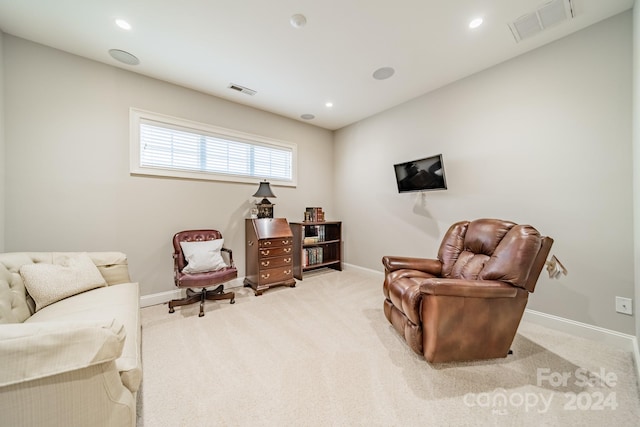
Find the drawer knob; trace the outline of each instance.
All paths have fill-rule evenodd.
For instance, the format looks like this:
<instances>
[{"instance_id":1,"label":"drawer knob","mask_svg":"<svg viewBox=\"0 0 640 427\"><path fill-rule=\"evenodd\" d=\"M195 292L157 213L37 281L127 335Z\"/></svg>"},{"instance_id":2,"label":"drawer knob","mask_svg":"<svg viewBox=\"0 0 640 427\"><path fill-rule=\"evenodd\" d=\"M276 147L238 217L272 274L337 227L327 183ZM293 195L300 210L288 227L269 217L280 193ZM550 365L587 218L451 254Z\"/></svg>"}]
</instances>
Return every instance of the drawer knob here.
<instances>
[{"instance_id":1,"label":"drawer knob","mask_svg":"<svg viewBox=\"0 0 640 427\"><path fill-rule=\"evenodd\" d=\"M272 242L270 241L266 241L265 243L264 241L264 246L268 246L272 244Z\"/></svg>"},{"instance_id":2,"label":"drawer knob","mask_svg":"<svg viewBox=\"0 0 640 427\"><path fill-rule=\"evenodd\" d=\"M261 254L267 256L265 255L269 255L270 251L271 250L265 250L261 251Z\"/></svg>"},{"instance_id":3,"label":"drawer knob","mask_svg":"<svg viewBox=\"0 0 640 427\"><path fill-rule=\"evenodd\" d=\"M290 253L292 249L290 248L285 248L284 251L286 253Z\"/></svg>"},{"instance_id":4,"label":"drawer knob","mask_svg":"<svg viewBox=\"0 0 640 427\"><path fill-rule=\"evenodd\" d=\"M271 261L264 261L260 263L262 264L261 265L265 267L269 266L270 262Z\"/></svg>"},{"instance_id":5,"label":"drawer knob","mask_svg":"<svg viewBox=\"0 0 640 427\"><path fill-rule=\"evenodd\" d=\"M287 269L289 270L285 270L284 273L286 275L292 274L291 273L291 269Z\"/></svg>"},{"instance_id":6,"label":"drawer knob","mask_svg":"<svg viewBox=\"0 0 640 427\"><path fill-rule=\"evenodd\" d=\"M289 240L283 240L282 243L284 245L289 244Z\"/></svg>"},{"instance_id":7,"label":"drawer knob","mask_svg":"<svg viewBox=\"0 0 640 427\"><path fill-rule=\"evenodd\" d=\"M286 258L285 257L284 262L289 263L291 260L291 258Z\"/></svg>"},{"instance_id":8,"label":"drawer knob","mask_svg":"<svg viewBox=\"0 0 640 427\"><path fill-rule=\"evenodd\" d=\"M270 273L265 273L267 274L262 274L261 277L263 279L268 279L270 277Z\"/></svg>"}]
</instances>

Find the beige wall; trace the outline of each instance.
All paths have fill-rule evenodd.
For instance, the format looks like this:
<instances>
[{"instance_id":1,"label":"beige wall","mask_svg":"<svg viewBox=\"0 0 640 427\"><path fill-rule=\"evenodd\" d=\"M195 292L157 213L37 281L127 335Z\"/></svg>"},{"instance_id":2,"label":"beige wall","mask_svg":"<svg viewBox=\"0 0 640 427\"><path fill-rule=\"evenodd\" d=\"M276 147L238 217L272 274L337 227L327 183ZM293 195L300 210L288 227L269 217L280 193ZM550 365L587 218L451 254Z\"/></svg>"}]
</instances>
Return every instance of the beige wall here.
<instances>
[{"instance_id":1,"label":"beige wall","mask_svg":"<svg viewBox=\"0 0 640 427\"><path fill-rule=\"evenodd\" d=\"M275 215L301 221L305 205L323 206L331 217L334 213L332 198L332 132L319 128L75 56L4 34L6 153L6 251L27 251L120 250L128 254L133 279L140 282L142 296L175 289L172 279L171 237L178 230L203 227L221 229L227 245L234 250L234 260L244 276L244 220L254 200L251 196L257 189L257 184L212 182L131 176L129 172L129 107L134 107L297 143L298 147L299 173L297 188L274 187Z\"/></svg>"},{"instance_id":2,"label":"beige wall","mask_svg":"<svg viewBox=\"0 0 640 427\"><path fill-rule=\"evenodd\" d=\"M0 211L0 243L6 251L33 250L122 250L129 254L132 276L141 283L143 295L172 290L169 238L179 228L220 227L235 253L235 259L244 274L243 220L255 190L252 185L136 177L128 174L128 108L132 106L299 143L299 184L296 189L276 187L276 215L298 220L305 205L323 205L331 218L344 220L346 262L381 271L380 258L386 254L433 256L447 225L460 219L494 216L532 224L557 240L552 251L570 268L569 276L553 281L543 275L528 308L627 333L634 333L634 318L614 313L614 295L634 298L633 224L640 225L640 201L635 200L636 212L633 216L632 181L640 186L640 177L632 178L632 156L640 166L639 120L633 121L635 152L631 142L631 103L640 104L638 76L632 98L631 41L637 41L635 65L638 70L638 10L636 6L633 38L630 11L569 37L336 132L334 153L331 132L54 50L0 33L0 82L0 100L6 126L0 138L8 160L0 162L0 180L6 175ZM450 190L443 192L399 195L395 188L392 164L440 152L444 154ZM640 252L640 228L635 228L636 261Z\"/></svg>"},{"instance_id":3,"label":"beige wall","mask_svg":"<svg viewBox=\"0 0 640 427\"><path fill-rule=\"evenodd\" d=\"M4 231L5 227L5 137L4 114L4 62L3 47L4 33L0 30L0 252L4 252L4 247L5 235Z\"/></svg>"},{"instance_id":4,"label":"beige wall","mask_svg":"<svg viewBox=\"0 0 640 427\"><path fill-rule=\"evenodd\" d=\"M345 259L349 263L381 271L382 255L435 256L441 239L448 226L457 220L496 217L531 224L556 240L552 250L570 271L568 276L554 281L543 274L527 308L626 333L634 333L634 318L614 312L614 296L634 297L634 279L632 195L631 90L632 15L629 11L570 36L336 132L335 141L335 202L340 217L345 221ZM414 194L397 194L392 164L439 153L443 153L449 190Z\"/></svg>"},{"instance_id":5,"label":"beige wall","mask_svg":"<svg viewBox=\"0 0 640 427\"><path fill-rule=\"evenodd\" d=\"M640 316L636 313L640 308L640 3L636 0L633 10L633 104L632 112L633 139L634 191L634 233L635 251L634 255L635 267L635 293L634 308L636 323L636 337L640 339Z\"/></svg>"}]
</instances>

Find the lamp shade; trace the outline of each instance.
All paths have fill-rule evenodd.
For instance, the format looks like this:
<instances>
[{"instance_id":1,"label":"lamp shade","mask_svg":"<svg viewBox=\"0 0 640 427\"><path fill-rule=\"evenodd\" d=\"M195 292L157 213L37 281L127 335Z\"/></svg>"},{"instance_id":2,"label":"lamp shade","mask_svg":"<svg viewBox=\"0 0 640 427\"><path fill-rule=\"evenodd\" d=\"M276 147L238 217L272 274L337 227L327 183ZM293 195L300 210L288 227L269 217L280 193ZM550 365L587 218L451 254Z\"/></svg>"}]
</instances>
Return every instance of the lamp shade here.
<instances>
[{"instance_id":1,"label":"lamp shade","mask_svg":"<svg viewBox=\"0 0 640 427\"><path fill-rule=\"evenodd\" d=\"M254 197L261 197L266 198L271 197L275 198L276 197L273 193L270 187L270 183L266 181L262 181L264 182L260 182L258 190L256 192L253 196Z\"/></svg>"}]
</instances>

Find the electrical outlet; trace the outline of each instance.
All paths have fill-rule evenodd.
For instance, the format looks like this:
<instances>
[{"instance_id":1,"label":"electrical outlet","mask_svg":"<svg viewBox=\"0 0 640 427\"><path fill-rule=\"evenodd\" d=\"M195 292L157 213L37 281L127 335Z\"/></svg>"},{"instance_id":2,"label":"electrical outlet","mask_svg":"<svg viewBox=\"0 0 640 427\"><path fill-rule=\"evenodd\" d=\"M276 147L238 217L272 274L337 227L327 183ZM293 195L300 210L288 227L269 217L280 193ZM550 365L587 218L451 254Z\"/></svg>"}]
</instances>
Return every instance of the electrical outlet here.
<instances>
[{"instance_id":1,"label":"electrical outlet","mask_svg":"<svg viewBox=\"0 0 640 427\"><path fill-rule=\"evenodd\" d=\"M627 298L616 296L615 300L616 308L616 312L624 314L632 315L633 313L632 304L632 300L629 298Z\"/></svg>"}]
</instances>

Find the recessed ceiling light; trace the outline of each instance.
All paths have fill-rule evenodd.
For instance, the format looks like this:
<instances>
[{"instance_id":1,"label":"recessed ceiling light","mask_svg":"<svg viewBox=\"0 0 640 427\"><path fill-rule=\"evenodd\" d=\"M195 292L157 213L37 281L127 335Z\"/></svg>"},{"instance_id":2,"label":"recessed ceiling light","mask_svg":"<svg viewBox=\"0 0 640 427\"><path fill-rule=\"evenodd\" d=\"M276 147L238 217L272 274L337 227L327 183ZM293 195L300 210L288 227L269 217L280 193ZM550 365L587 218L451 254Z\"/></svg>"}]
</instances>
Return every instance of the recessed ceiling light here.
<instances>
[{"instance_id":1,"label":"recessed ceiling light","mask_svg":"<svg viewBox=\"0 0 640 427\"><path fill-rule=\"evenodd\" d=\"M107 52L115 59L120 62L124 63L128 65L138 65L140 62L138 58L130 53L122 50L116 49L111 49Z\"/></svg>"},{"instance_id":2,"label":"recessed ceiling light","mask_svg":"<svg viewBox=\"0 0 640 427\"><path fill-rule=\"evenodd\" d=\"M311 120L315 118L316 117L312 114L302 114L300 117L305 120Z\"/></svg>"},{"instance_id":3,"label":"recessed ceiling light","mask_svg":"<svg viewBox=\"0 0 640 427\"><path fill-rule=\"evenodd\" d=\"M373 75L374 79L380 80L384 80L390 78L395 72L394 68L388 67L383 67L374 71Z\"/></svg>"},{"instance_id":4,"label":"recessed ceiling light","mask_svg":"<svg viewBox=\"0 0 640 427\"><path fill-rule=\"evenodd\" d=\"M331 102L326 102L325 105L328 109L329 108L333 107L333 103Z\"/></svg>"},{"instance_id":5,"label":"recessed ceiling light","mask_svg":"<svg viewBox=\"0 0 640 427\"><path fill-rule=\"evenodd\" d=\"M300 28L305 26L307 22L306 17L302 14L295 14L291 16L290 20L290 24L295 28Z\"/></svg>"},{"instance_id":6,"label":"recessed ceiling light","mask_svg":"<svg viewBox=\"0 0 640 427\"><path fill-rule=\"evenodd\" d=\"M122 19L116 19L115 22L117 26L125 30L131 30L132 26L126 21Z\"/></svg>"},{"instance_id":7,"label":"recessed ceiling light","mask_svg":"<svg viewBox=\"0 0 640 427\"><path fill-rule=\"evenodd\" d=\"M474 19L469 23L469 28L472 29L478 28L483 22L483 18L479 17Z\"/></svg>"}]
</instances>

